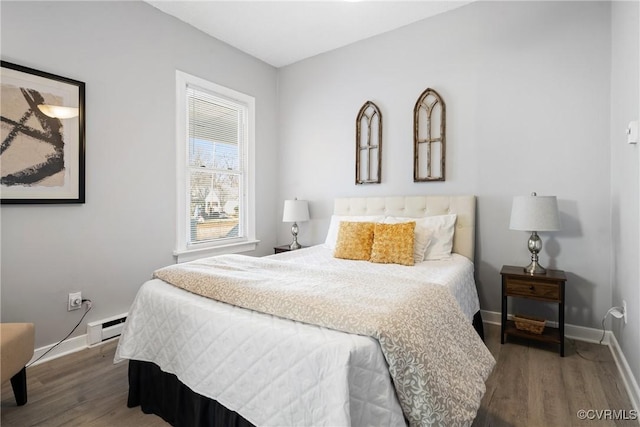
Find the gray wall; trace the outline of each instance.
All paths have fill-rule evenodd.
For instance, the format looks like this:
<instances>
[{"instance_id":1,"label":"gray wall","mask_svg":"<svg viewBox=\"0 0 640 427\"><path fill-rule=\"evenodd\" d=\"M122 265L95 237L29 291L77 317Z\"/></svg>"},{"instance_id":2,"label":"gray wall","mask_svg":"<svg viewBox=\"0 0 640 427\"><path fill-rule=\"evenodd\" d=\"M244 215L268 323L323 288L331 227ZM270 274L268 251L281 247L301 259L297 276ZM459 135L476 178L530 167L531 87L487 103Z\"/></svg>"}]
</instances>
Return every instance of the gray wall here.
<instances>
[{"instance_id":1,"label":"gray wall","mask_svg":"<svg viewBox=\"0 0 640 427\"><path fill-rule=\"evenodd\" d=\"M624 132L629 121L640 119L640 89L639 85L640 39L639 29L640 9L638 2L612 2L612 49L611 108L611 207L613 246L612 257L612 273L613 305L621 306L624 299L627 303L628 321L626 325L620 320L611 321L612 328L636 379L640 379L640 213L639 205L640 195L640 146L627 144Z\"/></svg>"},{"instance_id":2,"label":"gray wall","mask_svg":"<svg viewBox=\"0 0 640 427\"><path fill-rule=\"evenodd\" d=\"M568 271L567 304L567 323L597 328L611 303L610 136L610 88L611 42L610 3L598 2L478 2L388 33L285 67L279 71L279 150L280 156L279 199L296 196L310 200L312 221L302 225L299 238L303 244L321 242L326 231L334 197L406 194L474 194L478 196L476 268L482 309L500 312L500 269L503 264L526 265L530 256L526 247L527 233L508 230L512 196L537 193L558 196L563 228L558 232L541 234L544 243L541 264ZM429 86L442 94L447 106L447 180L442 183L412 183L412 110L417 97ZM384 120L382 181L381 185L355 186L354 181L355 117L361 105L370 99L380 107ZM544 306L541 313L553 317L557 311L553 306ZM279 240L286 240L287 227L280 225ZM516 308L523 311L540 310L537 305Z\"/></svg>"},{"instance_id":3,"label":"gray wall","mask_svg":"<svg viewBox=\"0 0 640 427\"><path fill-rule=\"evenodd\" d=\"M127 311L139 286L149 278L154 269L174 262L175 220L175 69L181 70L256 97L257 217L257 237L262 241L256 254L270 253L275 242L276 204L275 198L276 156L276 69L204 34L142 2L2 2L2 59L86 82L87 119L86 136L86 204L73 206L3 206L1 210L2 256L2 320L36 322L36 347L53 343L64 337L80 318L81 312L66 312L67 293L79 290L94 302L94 308L87 317L88 321L106 318ZM83 325L77 334L86 332Z\"/></svg>"},{"instance_id":4,"label":"gray wall","mask_svg":"<svg viewBox=\"0 0 640 427\"><path fill-rule=\"evenodd\" d=\"M620 132L638 111L638 4L625 2L480 2L277 70L205 35L143 3L55 2L2 2L2 59L87 82L87 204L75 206L3 206L1 210L2 321L36 321L37 347L56 342L79 320L79 312L66 313L67 292L79 290L96 304L87 321L126 312L138 288L154 269L172 262L175 236L174 73L176 68L257 97L257 232L261 243L255 255L269 254L274 244L290 241L289 226L280 222L283 199L296 196L310 200L312 221L301 224L300 241L304 244L323 242L334 197L407 194L474 194L478 196L476 268L482 309L500 312L499 268L504 264L521 265L527 263L526 233L508 230L512 196L533 192L558 196L564 229L555 233L541 233L545 243L542 264L569 272L567 322L597 328L605 311L625 298L629 305L629 325L612 324L637 379L640 362L640 297L638 287L638 208L639 182L638 149L621 142ZM447 182L414 184L412 180L412 107L426 86L438 90L447 102ZM383 184L354 186L354 125L356 112L367 99L376 102L384 115ZM551 316L556 313L552 306L543 308Z\"/></svg>"}]
</instances>

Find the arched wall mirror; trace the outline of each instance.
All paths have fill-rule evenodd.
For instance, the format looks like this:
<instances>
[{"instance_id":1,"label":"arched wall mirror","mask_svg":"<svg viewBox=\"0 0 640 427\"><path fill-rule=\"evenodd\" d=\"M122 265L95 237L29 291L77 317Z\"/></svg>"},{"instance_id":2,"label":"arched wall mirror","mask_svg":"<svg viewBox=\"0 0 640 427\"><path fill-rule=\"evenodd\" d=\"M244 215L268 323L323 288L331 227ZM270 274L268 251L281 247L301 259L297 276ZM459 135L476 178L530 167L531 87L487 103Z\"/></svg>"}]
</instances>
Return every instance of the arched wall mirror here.
<instances>
[{"instance_id":1,"label":"arched wall mirror","mask_svg":"<svg viewBox=\"0 0 640 427\"><path fill-rule=\"evenodd\" d=\"M362 184L381 183L382 140L382 116L378 107L372 101L367 101L361 108L357 116L356 123L356 184Z\"/></svg>"},{"instance_id":2,"label":"arched wall mirror","mask_svg":"<svg viewBox=\"0 0 640 427\"><path fill-rule=\"evenodd\" d=\"M445 157L446 139L445 135L446 123L446 111L445 104L441 97L435 90L428 88L419 97L414 108L414 182L445 181Z\"/></svg>"}]
</instances>

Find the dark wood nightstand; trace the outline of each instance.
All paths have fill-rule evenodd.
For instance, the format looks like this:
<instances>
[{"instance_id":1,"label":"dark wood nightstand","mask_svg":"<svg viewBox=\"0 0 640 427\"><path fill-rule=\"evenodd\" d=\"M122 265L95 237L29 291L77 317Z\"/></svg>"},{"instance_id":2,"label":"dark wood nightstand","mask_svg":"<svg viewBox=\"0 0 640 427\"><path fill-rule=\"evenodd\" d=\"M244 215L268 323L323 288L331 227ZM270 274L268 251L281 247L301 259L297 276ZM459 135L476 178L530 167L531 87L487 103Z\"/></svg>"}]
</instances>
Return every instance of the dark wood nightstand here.
<instances>
[{"instance_id":1,"label":"dark wood nightstand","mask_svg":"<svg viewBox=\"0 0 640 427\"><path fill-rule=\"evenodd\" d=\"M278 253L291 251L290 246L288 243L287 245L283 245L275 247L274 248L274 254L278 254ZM305 248L307 247L302 245L300 249Z\"/></svg>"},{"instance_id":2,"label":"dark wood nightstand","mask_svg":"<svg viewBox=\"0 0 640 427\"><path fill-rule=\"evenodd\" d=\"M500 273L502 277L502 310L501 333L501 343L504 344L506 336L510 335L535 340L560 344L560 355L564 358L564 322L565 288L566 276L564 271L548 269L545 275L532 275L524 272L524 267L504 266ZM559 317L558 328L553 328L546 326L542 334L537 334L517 329L513 321L507 321L507 311L508 297L516 297L545 302L557 303L559 307Z\"/></svg>"}]
</instances>

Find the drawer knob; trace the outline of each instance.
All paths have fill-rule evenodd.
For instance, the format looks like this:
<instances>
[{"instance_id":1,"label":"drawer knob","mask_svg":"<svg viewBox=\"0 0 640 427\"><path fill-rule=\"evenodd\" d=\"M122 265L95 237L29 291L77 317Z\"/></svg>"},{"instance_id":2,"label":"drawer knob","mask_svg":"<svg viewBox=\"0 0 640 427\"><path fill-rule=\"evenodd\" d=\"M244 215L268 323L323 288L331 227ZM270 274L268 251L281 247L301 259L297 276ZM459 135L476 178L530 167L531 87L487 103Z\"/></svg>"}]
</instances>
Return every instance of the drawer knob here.
<instances>
[{"instance_id":1,"label":"drawer knob","mask_svg":"<svg viewBox=\"0 0 640 427\"><path fill-rule=\"evenodd\" d=\"M533 285L532 284L529 288L529 290L534 291L535 289Z\"/></svg>"}]
</instances>

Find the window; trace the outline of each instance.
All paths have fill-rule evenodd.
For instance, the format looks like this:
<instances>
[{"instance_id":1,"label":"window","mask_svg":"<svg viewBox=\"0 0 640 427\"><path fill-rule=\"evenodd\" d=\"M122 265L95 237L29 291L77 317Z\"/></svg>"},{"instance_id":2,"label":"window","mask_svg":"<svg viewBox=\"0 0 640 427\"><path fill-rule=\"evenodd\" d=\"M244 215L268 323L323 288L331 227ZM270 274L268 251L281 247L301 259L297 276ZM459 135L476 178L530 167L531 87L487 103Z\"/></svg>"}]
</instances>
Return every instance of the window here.
<instances>
[{"instance_id":1,"label":"window","mask_svg":"<svg viewBox=\"0 0 640 427\"><path fill-rule=\"evenodd\" d=\"M255 101L252 97L193 76L177 71L177 204L177 246L175 254L180 262L216 254L253 250L256 246L255 233L253 160Z\"/></svg>"}]
</instances>

